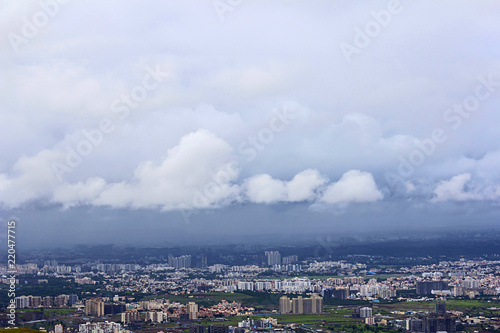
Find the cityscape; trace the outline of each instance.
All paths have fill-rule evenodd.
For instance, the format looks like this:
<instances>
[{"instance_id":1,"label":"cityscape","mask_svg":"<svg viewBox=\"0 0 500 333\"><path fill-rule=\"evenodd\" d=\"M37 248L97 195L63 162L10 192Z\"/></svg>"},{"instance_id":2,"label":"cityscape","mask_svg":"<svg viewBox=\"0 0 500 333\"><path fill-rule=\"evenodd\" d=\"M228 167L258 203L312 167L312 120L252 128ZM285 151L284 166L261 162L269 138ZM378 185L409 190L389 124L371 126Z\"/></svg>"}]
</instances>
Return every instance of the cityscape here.
<instances>
[{"instance_id":1,"label":"cityscape","mask_svg":"<svg viewBox=\"0 0 500 333\"><path fill-rule=\"evenodd\" d=\"M69 249L63 252L48 250L43 253L29 251L23 255L23 263L17 264L15 308L17 312L16 325L48 332L184 332L323 332L425 332L496 331L500 329L500 255L489 253L477 258L473 255L423 256L343 255L336 254L315 256L318 252L306 245L271 248L267 245L254 244L236 249L228 247L200 248L125 249L110 245ZM7 266L0 266L3 287L10 283ZM360 243L367 250L385 242L381 240ZM127 261L127 251L144 252L140 257ZM5 311L0 318L1 326L8 326L10 318ZM9 309L9 299L2 297L2 307ZM445 237L434 242L447 243ZM342 240L346 245L354 240ZM190 254L174 255L183 251ZM55 259L44 260L48 255Z\"/></svg>"},{"instance_id":2,"label":"cityscape","mask_svg":"<svg viewBox=\"0 0 500 333\"><path fill-rule=\"evenodd\" d=\"M0 333L500 333L500 0L475 0L271 0L0 0L0 121Z\"/></svg>"}]
</instances>

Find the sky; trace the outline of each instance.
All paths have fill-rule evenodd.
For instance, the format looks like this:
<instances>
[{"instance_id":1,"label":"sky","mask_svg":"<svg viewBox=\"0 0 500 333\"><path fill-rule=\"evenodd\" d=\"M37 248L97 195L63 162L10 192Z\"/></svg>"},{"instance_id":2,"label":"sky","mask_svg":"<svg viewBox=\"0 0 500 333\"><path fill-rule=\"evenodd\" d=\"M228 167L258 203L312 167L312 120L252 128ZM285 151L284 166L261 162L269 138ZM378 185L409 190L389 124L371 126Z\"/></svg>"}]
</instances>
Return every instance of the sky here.
<instances>
[{"instance_id":1,"label":"sky","mask_svg":"<svg viewBox=\"0 0 500 333\"><path fill-rule=\"evenodd\" d=\"M223 241L231 238L267 234L296 235L313 234L413 232L427 228L447 230L498 226L500 215L500 55L498 1L280 1L219 0L179 1L79 1L75 0L7 1L0 2L0 221L17 220L19 241L26 246L53 246L80 243L166 244L178 242L195 243L208 239Z\"/></svg>"}]
</instances>

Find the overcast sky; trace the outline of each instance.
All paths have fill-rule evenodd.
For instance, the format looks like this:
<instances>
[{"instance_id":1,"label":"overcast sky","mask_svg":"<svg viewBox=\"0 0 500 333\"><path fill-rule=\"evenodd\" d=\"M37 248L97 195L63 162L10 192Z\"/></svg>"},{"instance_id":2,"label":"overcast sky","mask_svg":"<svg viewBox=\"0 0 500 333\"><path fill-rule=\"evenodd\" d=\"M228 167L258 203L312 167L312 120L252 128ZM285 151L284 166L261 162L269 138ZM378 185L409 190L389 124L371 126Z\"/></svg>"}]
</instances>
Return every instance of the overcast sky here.
<instances>
[{"instance_id":1,"label":"overcast sky","mask_svg":"<svg viewBox=\"0 0 500 333\"><path fill-rule=\"evenodd\" d=\"M234 0L173 1L4 1L0 1L0 201L2 221L17 218L25 242L42 245L64 242L139 242L172 239L193 242L208 235L228 236L274 232L394 231L417 226L469 227L498 225L500 214L500 26L498 1L266 1Z\"/></svg>"}]
</instances>

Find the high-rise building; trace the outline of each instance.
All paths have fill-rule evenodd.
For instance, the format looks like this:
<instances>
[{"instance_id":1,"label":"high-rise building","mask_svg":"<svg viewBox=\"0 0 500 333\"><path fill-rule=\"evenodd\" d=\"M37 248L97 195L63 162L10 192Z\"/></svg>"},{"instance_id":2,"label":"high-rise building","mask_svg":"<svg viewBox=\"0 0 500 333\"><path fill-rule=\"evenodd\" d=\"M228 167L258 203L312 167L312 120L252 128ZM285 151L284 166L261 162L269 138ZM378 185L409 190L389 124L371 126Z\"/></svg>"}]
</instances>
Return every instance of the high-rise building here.
<instances>
[{"instance_id":1,"label":"high-rise building","mask_svg":"<svg viewBox=\"0 0 500 333\"><path fill-rule=\"evenodd\" d=\"M281 254L277 251L267 251L266 250L265 255L267 259L267 264L268 266L279 265L281 264Z\"/></svg>"},{"instance_id":2,"label":"high-rise building","mask_svg":"<svg viewBox=\"0 0 500 333\"><path fill-rule=\"evenodd\" d=\"M224 324L222 325L209 325L207 331L207 333L229 333L229 326Z\"/></svg>"},{"instance_id":3,"label":"high-rise building","mask_svg":"<svg viewBox=\"0 0 500 333\"><path fill-rule=\"evenodd\" d=\"M135 321L139 321L139 314L137 310L138 309L127 309L126 311L121 314L121 322L127 324Z\"/></svg>"},{"instance_id":4,"label":"high-rise building","mask_svg":"<svg viewBox=\"0 0 500 333\"><path fill-rule=\"evenodd\" d=\"M434 333L442 331L449 333L456 333L456 319L452 316L446 312L446 307L445 303L437 303L435 307L436 311L430 314L422 319L422 331L426 333Z\"/></svg>"},{"instance_id":5,"label":"high-rise building","mask_svg":"<svg viewBox=\"0 0 500 333\"><path fill-rule=\"evenodd\" d=\"M323 313L323 298L316 294L312 294L310 298L312 307L311 308L311 313L314 314L319 314Z\"/></svg>"},{"instance_id":6,"label":"high-rise building","mask_svg":"<svg viewBox=\"0 0 500 333\"><path fill-rule=\"evenodd\" d=\"M53 303L53 298L50 296L45 296L44 298L43 296L42 302L42 306L47 308L52 307Z\"/></svg>"},{"instance_id":7,"label":"high-rise building","mask_svg":"<svg viewBox=\"0 0 500 333\"><path fill-rule=\"evenodd\" d=\"M322 313L323 309L323 298L316 294L314 294L309 298L304 298L300 296L291 300L284 296L280 297L280 313L283 314L291 313L296 314L317 314Z\"/></svg>"},{"instance_id":8,"label":"high-rise building","mask_svg":"<svg viewBox=\"0 0 500 333\"><path fill-rule=\"evenodd\" d=\"M85 324L80 324L79 327L79 333L113 333L117 332L121 330L121 325L118 323L113 322L109 322L105 321L107 322L100 322L92 323L88 322Z\"/></svg>"},{"instance_id":9,"label":"high-rise building","mask_svg":"<svg viewBox=\"0 0 500 333\"><path fill-rule=\"evenodd\" d=\"M207 255L205 254L201 254L200 257L200 264L201 268L204 268L208 266L207 263Z\"/></svg>"},{"instance_id":10,"label":"high-rise building","mask_svg":"<svg viewBox=\"0 0 500 333\"><path fill-rule=\"evenodd\" d=\"M207 327L203 325L197 324L191 324L189 332L192 333L207 333Z\"/></svg>"},{"instance_id":11,"label":"high-rise building","mask_svg":"<svg viewBox=\"0 0 500 333\"><path fill-rule=\"evenodd\" d=\"M100 299L91 299L86 301L85 306L85 313L87 316L91 316L100 317L105 315L104 304L104 302Z\"/></svg>"},{"instance_id":12,"label":"high-rise building","mask_svg":"<svg viewBox=\"0 0 500 333\"><path fill-rule=\"evenodd\" d=\"M170 256L168 259L168 265L176 269L183 268L187 268L191 267L191 255L185 255L178 257L174 257Z\"/></svg>"},{"instance_id":13,"label":"high-rise building","mask_svg":"<svg viewBox=\"0 0 500 333\"><path fill-rule=\"evenodd\" d=\"M78 296L75 294L70 294L68 300L68 304L71 306L77 303L78 301Z\"/></svg>"},{"instance_id":14,"label":"high-rise building","mask_svg":"<svg viewBox=\"0 0 500 333\"><path fill-rule=\"evenodd\" d=\"M373 315L372 308L368 307L361 307L359 313L361 318L366 318L373 317Z\"/></svg>"},{"instance_id":15,"label":"high-rise building","mask_svg":"<svg viewBox=\"0 0 500 333\"><path fill-rule=\"evenodd\" d=\"M163 323L167 321L167 313L160 311L148 311L146 315L145 321L150 321L154 323Z\"/></svg>"},{"instance_id":16,"label":"high-rise building","mask_svg":"<svg viewBox=\"0 0 500 333\"><path fill-rule=\"evenodd\" d=\"M54 307L64 307L67 305L69 298L69 296L67 295L61 295L54 297Z\"/></svg>"},{"instance_id":17,"label":"high-rise building","mask_svg":"<svg viewBox=\"0 0 500 333\"><path fill-rule=\"evenodd\" d=\"M292 304L291 300L287 297L286 296L282 296L280 299L280 313L283 314L287 314L292 312Z\"/></svg>"},{"instance_id":18,"label":"high-rise building","mask_svg":"<svg viewBox=\"0 0 500 333\"><path fill-rule=\"evenodd\" d=\"M60 324L56 325L55 325L54 329L54 333L63 333L63 326Z\"/></svg>"},{"instance_id":19,"label":"high-rise building","mask_svg":"<svg viewBox=\"0 0 500 333\"><path fill-rule=\"evenodd\" d=\"M453 291L453 296L457 297L458 296L463 296L463 290L462 286L456 285L458 286L454 286Z\"/></svg>"},{"instance_id":20,"label":"high-rise building","mask_svg":"<svg viewBox=\"0 0 500 333\"><path fill-rule=\"evenodd\" d=\"M282 264L285 265L293 264L298 262L298 256L296 255L290 255L292 256L287 256L282 258Z\"/></svg>"},{"instance_id":21,"label":"high-rise building","mask_svg":"<svg viewBox=\"0 0 500 333\"><path fill-rule=\"evenodd\" d=\"M104 305L104 311L105 315L109 315L107 314L113 315L121 313L126 311L126 307L124 303L107 303L105 304Z\"/></svg>"},{"instance_id":22,"label":"high-rise building","mask_svg":"<svg viewBox=\"0 0 500 333\"><path fill-rule=\"evenodd\" d=\"M422 319L423 332L428 333L436 333L442 331L449 333L456 333L456 319L448 315L442 316L437 316L436 314L432 314Z\"/></svg>"},{"instance_id":23,"label":"high-rise building","mask_svg":"<svg viewBox=\"0 0 500 333\"><path fill-rule=\"evenodd\" d=\"M416 293L419 295L429 295L434 290L444 290L448 289L448 285L446 282L442 281L421 281L416 283Z\"/></svg>"},{"instance_id":24,"label":"high-rise building","mask_svg":"<svg viewBox=\"0 0 500 333\"><path fill-rule=\"evenodd\" d=\"M42 298L39 296L28 296L30 303L30 307L33 308L37 308L41 306L42 304Z\"/></svg>"},{"instance_id":25,"label":"high-rise building","mask_svg":"<svg viewBox=\"0 0 500 333\"><path fill-rule=\"evenodd\" d=\"M406 328L408 331L415 332L423 332L423 323L422 319L416 318L408 318L406 324Z\"/></svg>"},{"instance_id":26,"label":"high-rise building","mask_svg":"<svg viewBox=\"0 0 500 333\"><path fill-rule=\"evenodd\" d=\"M435 305L435 312L439 315L447 314L446 313L446 304L442 302L437 302Z\"/></svg>"},{"instance_id":27,"label":"high-rise building","mask_svg":"<svg viewBox=\"0 0 500 333\"><path fill-rule=\"evenodd\" d=\"M192 320L197 319L198 311L198 305L194 302L189 302L187 305L188 315L189 313L189 319Z\"/></svg>"},{"instance_id":28,"label":"high-rise building","mask_svg":"<svg viewBox=\"0 0 500 333\"><path fill-rule=\"evenodd\" d=\"M304 313L303 304L303 298L302 296L298 296L297 298L292 299L292 313L297 314L302 314Z\"/></svg>"}]
</instances>

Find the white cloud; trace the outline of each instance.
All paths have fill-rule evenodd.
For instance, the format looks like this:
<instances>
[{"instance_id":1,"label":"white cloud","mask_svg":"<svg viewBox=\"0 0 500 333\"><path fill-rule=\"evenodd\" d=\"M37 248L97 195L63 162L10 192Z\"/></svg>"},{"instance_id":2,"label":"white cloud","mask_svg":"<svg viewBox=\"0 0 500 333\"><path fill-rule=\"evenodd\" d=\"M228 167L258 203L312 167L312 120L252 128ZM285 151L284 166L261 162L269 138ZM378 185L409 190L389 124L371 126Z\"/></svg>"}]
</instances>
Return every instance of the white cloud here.
<instances>
[{"instance_id":1,"label":"white cloud","mask_svg":"<svg viewBox=\"0 0 500 333\"><path fill-rule=\"evenodd\" d=\"M215 207L223 203L227 200L236 200L239 190L237 185L232 184L238 174L231 160L231 147L223 140L205 130L200 130L183 137L178 145L169 150L165 159L158 164L152 161L147 161L141 164L136 170L132 181L109 184L92 202L93 204L117 207L149 208L160 207L166 210L188 208L204 208Z\"/></svg>"},{"instance_id":2,"label":"white cloud","mask_svg":"<svg viewBox=\"0 0 500 333\"><path fill-rule=\"evenodd\" d=\"M374 202L383 199L383 194L379 191L371 173L359 171L360 170L351 170L343 174L339 181L329 186L324 193L321 201L331 204L337 204L355 202Z\"/></svg>"},{"instance_id":3,"label":"white cloud","mask_svg":"<svg viewBox=\"0 0 500 333\"><path fill-rule=\"evenodd\" d=\"M315 191L321 186L327 182L327 179L320 174L318 170L312 169L308 169L301 172L294 176L292 180L286 183L287 190L288 194L288 201L293 202L297 202L301 201L312 200L316 195Z\"/></svg>"},{"instance_id":4,"label":"white cloud","mask_svg":"<svg viewBox=\"0 0 500 333\"><path fill-rule=\"evenodd\" d=\"M328 181L320 174L318 170L311 169L307 169L295 175L292 180L288 181L273 179L270 175L266 174L257 175L252 177L247 180L245 185L247 198L252 202L257 203L265 203L267 204L279 202L292 202L311 201L315 199L317 195L317 189L322 185Z\"/></svg>"},{"instance_id":5,"label":"white cloud","mask_svg":"<svg viewBox=\"0 0 500 333\"><path fill-rule=\"evenodd\" d=\"M284 181L273 179L269 174L263 174L254 176L247 180L246 185L246 193L248 198L251 202L260 203L264 203L268 204L287 200L287 189Z\"/></svg>"},{"instance_id":6,"label":"white cloud","mask_svg":"<svg viewBox=\"0 0 500 333\"><path fill-rule=\"evenodd\" d=\"M441 181L435 189L434 192L435 197L431 200L434 202L451 201L459 201L476 200L480 199L480 194L468 191L465 188L466 184L471 180L471 173L465 173L453 177L447 181Z\"/></svg>"},{"instance_id":7,"label":"white cloud","mask_svg":"<svg viewBox=\"0 0 500 333\"><path fill-rule=\"evenodd\" d=\"M53 189L57 186L58 182L50 162L63 157L61 153L49 150L44 150L31 157L22 156L13 167L13 171L10 175L6 173L0 174L0 202L4 207L13 208L36 199L45 198L49 198L52 194Z\"/></svg>"}]
</instances>

